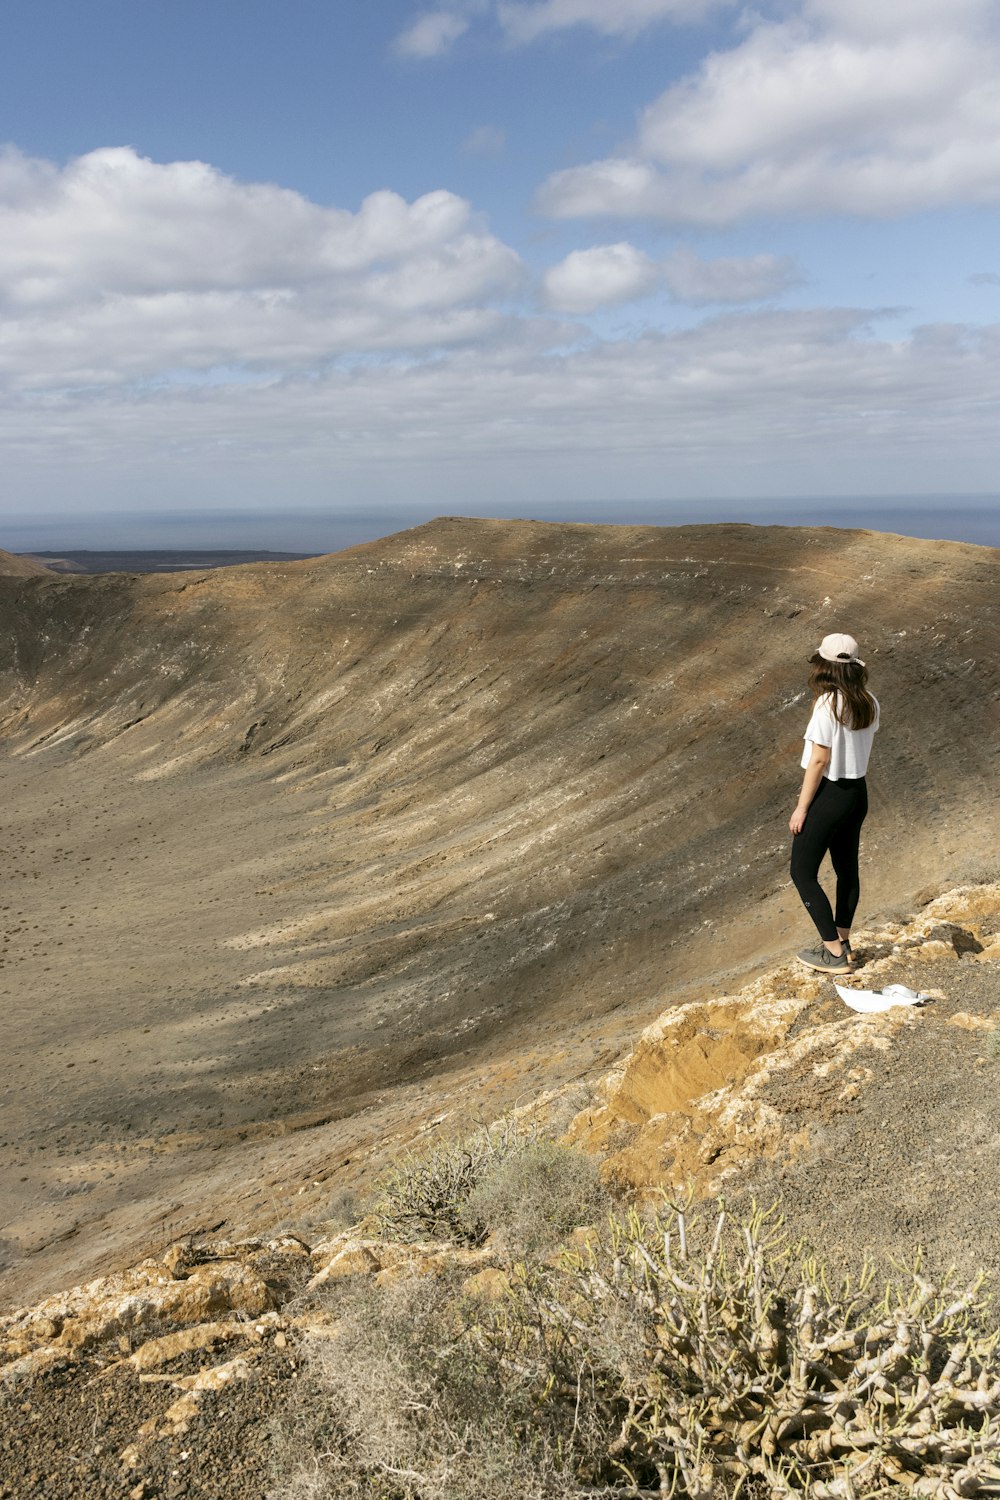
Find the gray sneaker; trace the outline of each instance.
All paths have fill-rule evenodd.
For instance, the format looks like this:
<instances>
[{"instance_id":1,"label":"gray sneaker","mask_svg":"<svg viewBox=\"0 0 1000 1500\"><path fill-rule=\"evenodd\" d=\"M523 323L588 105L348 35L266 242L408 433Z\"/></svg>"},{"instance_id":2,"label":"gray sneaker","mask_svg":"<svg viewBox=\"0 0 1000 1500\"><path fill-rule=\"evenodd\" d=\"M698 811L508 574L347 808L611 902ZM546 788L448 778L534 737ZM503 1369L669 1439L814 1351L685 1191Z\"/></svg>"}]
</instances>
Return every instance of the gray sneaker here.
<instances>
[{"instance_id":1,"label":"gray sneaker","mask_svg":"<svg viewBox=\"0 0 1000 1500\"><path fill-rule=\"evenodd\" d=\"M818 947L801 951L797 956L799 960L811 968L825 972L838 973L849 973L853 971L853 965L847 953L835 955L821 943Z\"/></svg>"}]
</instances>

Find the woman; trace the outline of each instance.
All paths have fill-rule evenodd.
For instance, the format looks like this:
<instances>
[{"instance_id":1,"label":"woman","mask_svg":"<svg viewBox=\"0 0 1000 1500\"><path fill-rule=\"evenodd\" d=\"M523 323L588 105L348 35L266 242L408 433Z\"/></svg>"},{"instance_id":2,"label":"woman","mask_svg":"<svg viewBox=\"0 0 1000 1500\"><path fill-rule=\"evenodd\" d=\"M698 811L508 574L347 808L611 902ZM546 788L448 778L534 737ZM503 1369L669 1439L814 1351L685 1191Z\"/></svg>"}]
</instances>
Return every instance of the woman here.
<instances>
[{"instance_id":1,"label":"woman","mask_svg":"<svg viewBox=\"0 0 1000 1500\"><path fill-rule=\"evenodd\" d=\"M866 690L867 672L853 637L845 634L828 634L810 660L813 668L810 685L815 702L805 734L805 749L800 763L805 770L800 797L789 824L793 836L790 876L818 930L821 944L798 954L799 959L812 968L831 973L852 972L854 959L850 943L850 929L860 895L858 854L861 828L868 806L865 777L874 735L879 728L880 712L877 700ZM829 852L836 876L835 912L817 878L822 858Z\"/></svg>"}]
</instances>

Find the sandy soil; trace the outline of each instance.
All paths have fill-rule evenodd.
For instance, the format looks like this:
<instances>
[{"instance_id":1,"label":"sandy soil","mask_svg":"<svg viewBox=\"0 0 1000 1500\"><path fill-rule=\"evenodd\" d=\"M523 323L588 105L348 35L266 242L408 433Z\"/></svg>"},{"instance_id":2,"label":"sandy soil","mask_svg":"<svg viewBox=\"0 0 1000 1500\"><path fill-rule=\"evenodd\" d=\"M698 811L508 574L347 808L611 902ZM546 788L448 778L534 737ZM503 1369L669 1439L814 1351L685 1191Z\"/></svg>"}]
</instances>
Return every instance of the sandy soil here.
<instances>
[{"instance_id":1,"label":"sandy soil","mask_svg":"<svg viewBox=\"0 0 1000 1500\"><path fill-rule=\"evenodd\" d=\"M387 1137L408 1138L427 1120L454 1113L489 1116L526 1092L584 1073L612 1056L621 1021L580 1014L571 1035L558 1015L531 1022L497 1015L486 1037L503 1032L496 1046L479 1039L464 996L430 1037L420 1001L401 1003L396 973L379 982L398 935L406 957L415 922L368 930L364 912L355 917L361 930L323 945L373 971L356 984L254 983L277 946L260 942L261 931L287 933L279 951L286 956L305 904L295 872L337 869L337 844L316 821L326 803L320 787L293 796L249 766L210 768L136 788L119 770L43 758L0 763L0 796L12 811L5 828L7 880L0 918L0 1044L7 1063L0 1088L3 1285L7 1305L209 1225L251 1226L323 1210L336 1186L384 1155Z\"/></svg>"}]
</instances>

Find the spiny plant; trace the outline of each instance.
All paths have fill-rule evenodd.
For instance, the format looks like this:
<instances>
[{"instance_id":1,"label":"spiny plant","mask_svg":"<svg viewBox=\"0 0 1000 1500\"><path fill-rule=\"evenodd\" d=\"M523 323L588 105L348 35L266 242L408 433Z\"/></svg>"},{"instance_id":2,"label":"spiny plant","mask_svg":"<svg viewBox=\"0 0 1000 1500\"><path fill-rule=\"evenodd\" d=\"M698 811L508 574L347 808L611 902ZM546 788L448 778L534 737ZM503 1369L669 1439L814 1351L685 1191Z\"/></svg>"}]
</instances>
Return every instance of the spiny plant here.
<instances>
[{"instance_id":1,"label":"spiny plant","mask_svg":"<svg viewBox=\"0 0 1000 1500\"><path fill-rule=\"evenodd\" d=\"M684 1494L690 1500L712 1500L750 1488L779 1500L810 1493L814 1500L849 1500L898 1487L926 1500L1000 1495L1000 1331L986 1333L982 1276L965 1288L925 1278L919 1262L874 1295L875 1271L866 1264L857 1279L832 1284L821 1262L790 1243L781 1219L773 1212L732 1219L723 1207L694 1249L688 1212L677 1206L651 1219L612 1216L602 1241L565 1258L557 1271L525 1273L518 1297L475 1334L519 1381L530 1367L547 1406L562 1408L570 1437L587 1407L587 1423L608 1433L604 1470L589 1479L628 1485L624 1493Z\"/></svg>"},{"instance_id":2,"label":"spiny plant","mask_svg":"<svg viewBox=\"0 0 1000 1500\"><path fill-rule=\"evenodd\" d=\"M552 1263L525 1260L511 1267L497 1292L474 1291L460 1270L379 1285L344 1282L331 1291L338 1336L317 1338L310 1359L317 1411L307 1461L292 1485L274 1496L372 1497L393 1500L612 1500L619 1496L689 1500L860 1500L891 1494L902 1500L997 1500L1000 1495L1000 1330L990 1330L983 1276L962 1287L950 1275L933 1281L919 1261L882 1278L866 1263L854 1278L833 1279L820 1259L794 1242L775 1210L737 1215L668 1204L659 1214L612 1213L596 1239ZM396 1222L450 1222L420 1219L408 1197Z\"/></svg>"}]
</instances>

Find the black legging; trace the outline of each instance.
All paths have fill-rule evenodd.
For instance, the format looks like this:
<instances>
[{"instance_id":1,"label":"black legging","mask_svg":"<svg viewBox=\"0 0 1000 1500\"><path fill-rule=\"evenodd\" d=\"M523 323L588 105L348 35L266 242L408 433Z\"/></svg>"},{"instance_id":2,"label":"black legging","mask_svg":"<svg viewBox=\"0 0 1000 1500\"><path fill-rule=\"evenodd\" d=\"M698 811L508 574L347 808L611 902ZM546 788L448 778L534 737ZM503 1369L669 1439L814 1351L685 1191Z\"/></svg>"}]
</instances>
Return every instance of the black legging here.
<instances>
[{"instance_id":1,"label":"black legging","mask_svg":"<svg viewBox=\"0 0 1000 1500\"><path fill-rule=\"evenodd\" d=\"M859 864L858 859L861 827L869 808L865 778L828 779L824 776L808 809L802 831L793 838L790 872L793 883L824 941L837 941L839 928L850 929L860 896ZM820 864L828 851L836 876L836 914L817 878Z\"/></svg>"}]
</instances>

